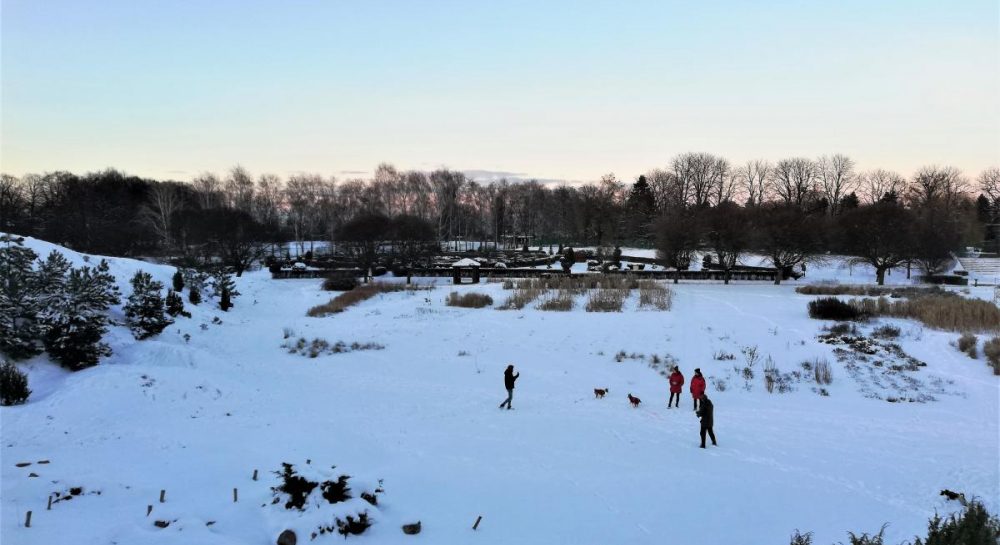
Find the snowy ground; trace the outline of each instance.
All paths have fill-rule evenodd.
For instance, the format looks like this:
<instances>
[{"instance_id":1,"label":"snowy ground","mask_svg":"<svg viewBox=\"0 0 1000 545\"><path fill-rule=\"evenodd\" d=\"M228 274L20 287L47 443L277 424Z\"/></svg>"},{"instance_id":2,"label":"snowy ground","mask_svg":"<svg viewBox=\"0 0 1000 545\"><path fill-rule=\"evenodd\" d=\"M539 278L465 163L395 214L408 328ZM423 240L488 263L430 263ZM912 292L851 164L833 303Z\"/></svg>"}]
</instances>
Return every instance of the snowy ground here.
<instances>
[{"instance_id":1,"label":"snowy ground","mask_svg":"<svg viewBox=\"0 0 1000 545\"><path fill-rule=\"evenodd\" d=\"M793 293L794 285L683 283L674 287L673 309L667 312L637 310L634 295L621 314L584 313L582 296L571 313L447 308L442 301L453 288L442 279L434 290L384 295L329 318L307 318L304 311L332 295L319 290L319 280L271 280L264 271L240 278L236 307L226 314L203 304L155 339L136 342L124 327L114 327L110 340L115 354L97 367L70 375L41 357L26 363L34 393L26 406L2 408L2 543L7 544L204 544L272 543L283 528L294 527L308 544L308 522L270 505L273 472L282 462L334 466L368 484L384 478L385 492L370 532L350 540L373 543L786 543L793 529L814 531L817 545L846 540L846 531L874 531L888 521L887 543L914 537L933 513L954 510L937 494L943 487L981 497L993 511L1000 508L999 383L982 360L972 360L947 344L958 335L924 329L914 322L894 321L902 330L904 351L928 364L912 375L937 400L925 403L892 403L864 396L879 387L857 381L816 337L822 324L805 316L808 297ZM701 451L687 388L680 409L666 409L667 382L650 364L652 354L675 357L688 381L695 367L728 384L726 391L708 390L715 403L718 447ZM749 392L732 370L747 346L756 346L784 372L796 371L802 361L825 356L833 365L834 380L823 397L808 380L793 384L793 393L767 394L759 364ZM385 349L307 358L281 349L285 327L308 339L384 344ZM136 267L168 282L172 268L116 259L112 268L123 288ZM511 362L521 371L511 411L501 411L503 368ZM46 509L46 497L82 485L84 494ZM507 296L498 283L456 288L490 293L498 304ZM424 527L420 536L404 536L398 526L419 519ZM843 278L834 265L807 278ZM644 400L638 410L627 406L628 392ZM610 387L608 398L594 400L594 387ZM853 281L869 280L871 272L854 268ZM619 350L647 357L614 361ZM971 295L992 299L992 288L978 288ZM736 360L713 360L720 351L734 354ZM333 543L344 538L326 535L312 542ZM33 510L32 528L22 527L27 510ZM174 521L166 530L152 526L159 519ZM29 241L41 256L50 245ZM484 519L475 533L469 528L479 514ZM167 489L166 503L158 503L159 490Z\"/></svg>"}]
</instances>

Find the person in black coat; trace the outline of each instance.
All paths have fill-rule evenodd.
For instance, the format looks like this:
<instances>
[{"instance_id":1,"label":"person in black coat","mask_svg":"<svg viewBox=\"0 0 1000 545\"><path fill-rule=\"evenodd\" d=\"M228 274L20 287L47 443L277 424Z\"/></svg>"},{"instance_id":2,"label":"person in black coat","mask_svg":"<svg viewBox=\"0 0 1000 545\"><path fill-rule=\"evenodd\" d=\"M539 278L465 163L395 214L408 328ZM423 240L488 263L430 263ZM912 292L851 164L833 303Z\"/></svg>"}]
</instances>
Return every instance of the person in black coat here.
<instances>
[{"instance_id":1,"label":"person in black coat","mask_svg":"<svg viewBox=\"0 0 1000 545\"><path fill-rule=\"evenodd\" d=\"M516 379L519 378L519 373L514 374L514 366L512 365L508 365L504 373L504 379L505 387L508 393L507 398L498 407L502 409L506 405L507 409L511 409L512 397Z\"/></svg>"},{"instance_id":2,"label":"person in black coat","mask_svg":"<svg viewBox=\"0 0 1000 545\"><path fill-rule=\"evenodd\" d=\"M701 418L701 427L700 431L701 443L700 448L706 448L705 442L706 434L711 438L713 446L717 446L716 438L713 431L714 417L714 405L707 396L703 394L700 400L700 406L697 411L697 415Z\"/></svg>"}]
</instances>

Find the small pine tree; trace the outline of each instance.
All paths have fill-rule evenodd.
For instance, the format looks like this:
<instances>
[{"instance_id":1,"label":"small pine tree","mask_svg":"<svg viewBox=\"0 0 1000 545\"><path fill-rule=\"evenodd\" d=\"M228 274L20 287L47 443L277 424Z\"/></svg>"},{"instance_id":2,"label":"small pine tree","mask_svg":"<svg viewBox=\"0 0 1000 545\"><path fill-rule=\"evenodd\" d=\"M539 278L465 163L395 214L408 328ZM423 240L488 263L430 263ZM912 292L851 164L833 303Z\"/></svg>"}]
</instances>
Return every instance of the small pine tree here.
<instances>
[{"instance_id":1,"label":"small pine tree","mask_svg":"<svg viewBox=\"0 0 1000 545\"><path fill-rule=\"evenodd\" d=\"M568 247L563 251L563 256L560 261L560 264L563 270L568 273L571 270L572 266L575 262L575 253L572 247Z\"/></svg>"},{"instance_id":2,"label":"small pine tree","mask_svg":"<svg viewBox=\"0 0 1000 545\"><path fill-rule=\"evenodd\" d=\"M163 287L162 283L153 280L150 274L138 270L131 280L133 291L124 307L126 318L135 338L141 340L157 335L174 321L164 316L164 302L160 292Z\"/></svg>"},{"instance_id":3,"label":"small pine tree","mask_svg":"<svg viewBox=\"0 0 1000 545\"><path fill-rule=\"evenodd\" d=\"M197 286L193 285L189 289L189 294L188 301L193 305L198 305L201 301L201 294L200 290Z\"/></svg>"},{"instance_id":4,"label":"small pine tree","mask_svg":"<svg viewBox=\"0 0 1000 545\"><path fill-rule=\"evenodd\" d=\"M169 290L165 300L165 306L167 314L174 317L185 314L183 300L179 294L173 290Z\"/></svg>"},{"instance_id":5,"label":"small pine tree","mask_svg":"<svg viewBox=\"0 0 1000 545\"><path fill-rule=\"evenodd\" d=\"M4 234L0 239L0 351L6 354L13 359L24 359L40 353L38 339L41 333L37 317L41 304L37 296L37 275L31 266L37 255L32 250L23 246L23 239Z\"/></svg>"},{"instance_id":6,"label":"small pine tree","mask_svg":"<svg viewBox=\"0 0 1000 545\"><path fill-rule=\"evenodd\" d=\"M221 310L226 311L233 306L231 299L229 287L224 285L221 289L220 300L219 306Z\"/></svg>"},{"instance_id":7,"label":"small pine tree","mask_svg":"<svg viewBox=\"0 0 1000 545\"><path fill-rule=\"evenodd\" d=\"M0 405L6 406L22 404L27 400L32 391L28 388L28 380L26 374L19 370L15 364L10 362L2 361L0 364Z\"/></svg>"},{"instance_id":8,"label":"small pine tree","mask_svg":"<svg viewBox=\"0 0 1000 545\"><path fill-rule=\"evenodd\" d=\"M937 514L929 523L926 541L917 538L914 545L995 545L997 536L1000 536L1000 519L990 515L981 502L972 501L964 512L958 515L952 515L947 519L942 519Z\"/></svg>"},{"instance_id":9,"label":"small pine tree","mask_svg":"<svg viewBox=\"0 0 1000 545\"><path fill-rule=\"evenodd\" d=\"M38 314L43 330L43 343L51 358L70 370L77 370L96 365L102 356L111 355L110 347L101 342L109 321L107 314L109 307L119 301L118 290L106 260L102 260L95 269L87 266L70 270L64 290Z\"/></svg>"},{"instance_id":10,"label":"small pine tree","mask_svg":"<svg viewBox=\"0 0 1000 545\"><path fill-rule=\"evenodd\" d=\"M184 279L180 269L177 269L174 274L172 278L172 283L173 291L178 292L182 292L184 288Z\"/></svg>"}]
</instances>

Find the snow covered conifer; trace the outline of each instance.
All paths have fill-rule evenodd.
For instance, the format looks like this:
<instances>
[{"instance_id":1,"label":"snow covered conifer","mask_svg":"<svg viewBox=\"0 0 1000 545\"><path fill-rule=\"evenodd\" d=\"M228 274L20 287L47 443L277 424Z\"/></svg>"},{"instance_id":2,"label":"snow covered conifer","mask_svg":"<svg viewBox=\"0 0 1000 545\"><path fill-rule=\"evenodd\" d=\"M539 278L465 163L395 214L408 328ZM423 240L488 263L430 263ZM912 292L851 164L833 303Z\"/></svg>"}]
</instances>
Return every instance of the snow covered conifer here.
<instances>
[{"instance_id":1,"label":"snow covered conifer","mask_svg":"<svg viewBox=\"0 0 1000 545\"><path fill-rule=\"evenodd\" d=\"M39 319L44 331L43 342L46 350L53 359L71 370L77 370L96 365L102 356L111 355L110 347L101 342L109 321L107 314L109 307L119 301L118 289L110 272L108 262L103 259L96 268L85 266L70 271L63 291L51 300L47 306L39 312Z\"/></svg>"},{"instance_id":2,"label":"snow covered conifer","mask_svg":"<svg viewBox=\"0 0 1000 545\"><path fill-rule=\"evenodd\" d=\"M142 271L137 271L131 280L133 291L124 307L126 318L135 338L140 340L155 336L172 323L174 322L164 314L164 301L160 294L163 287L162 283L153 280L150 274Z\"/></svg>"},{"instance_id":3,"label":"snow covered conifer","mask_svg":"<svg viewBox=\"0 0 1000 545\"><path fill-rule=\"evenodd\" d=\"M221 288L220 301L219 305L221 310L226 311L233 306L231 299L230 290L228 286L225 285Z\"/></svg>"},{"instance_id":4,"label":"snow covered conifer","mask_svg":"<svg viewBox=\"0 0 1000 545\"><path fill-rule=\"evenodd\" d=\"M37 316L40 306L37 296L35 285L36 274L31 266L37 256L32 250L23 246L22 239L5 235L0 238L0 350L14 360L31 357L41 352L38 342L41 331L38 326Z\"/></svg>"},{"instance_id":5,"label":"snow covered conifer","mask_svg":"<svg viewBox=\"0 0 1000 545\"><path fill-rule=\"evenodd\" d=\"M174 317L184 314L184 305L183 300L178 293L173 290L169 290L165 300L166 313Z\"/></svg>"},{"instance_id":6,"label":"snow covered conifer","mask_svg":"<svg viewBox=\"0 0 1000 545\"><path fill-rule=\"evenodd\" d=\"M180 269L177 269L174 274L172 278L172 283L173 291L178 292L182 292L184 287L184 279Z\"/></svg>"},{"instance_id":7,"label":"snow covered conifer","mask_svg":"<svg viewBox=\"0 0 1000 545\"><path fill-rule=\"evenodd\" d=\"M220 268L213 273L211 284L215 295L220 298L220 309L226 311L233 306L232 299L241 294L236 289L234 279L224 270Z\"/></svg>"},{"instance_id":8,"label":"snow covered conifer","mask_svg":"<svg viewBox=\"0 0 1000 545\"><path fill-rule=\"evenodd\" d=\"M30 395L31 391L28 387L28 382L26 374L19 370L16 365L10 362L2 361L0 364L0 405L7 406L21 404L25 402Z\"/></svg>"}]
</instances>

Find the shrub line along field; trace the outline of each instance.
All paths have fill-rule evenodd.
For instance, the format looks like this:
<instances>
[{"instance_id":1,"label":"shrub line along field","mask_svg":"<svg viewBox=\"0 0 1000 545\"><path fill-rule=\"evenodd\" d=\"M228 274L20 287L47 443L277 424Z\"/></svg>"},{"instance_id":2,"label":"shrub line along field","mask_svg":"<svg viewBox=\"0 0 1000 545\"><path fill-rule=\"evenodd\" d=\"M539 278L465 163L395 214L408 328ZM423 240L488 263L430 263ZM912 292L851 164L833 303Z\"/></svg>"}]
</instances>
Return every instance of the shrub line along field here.
<instances>
[{"instance_id":1,"label":"shrub line along field","mask_svg":"<svg viewBox=\"0 0 1000 545\"><path fill-rule=\"evenodd\" d=\"M95 367L71 374L40 355L22 364L33 392L26 405L2 408L2 541L27 545L59 543L69 536L82 543L273 543L282 530L295 529L300 542L331 543L369 523L359 539L376 543L410 543L401 526L422 521L421 538L440 543L658 543L666 539L707 544L786 543L795 528L812 533L816 545L848 540L847 531L874 533L887 522L885 541L892 544L924 532L929 517L961 509L938 493L945 488L980 498L996 513L1000 488L997 380L986 366L957 348L958 334L889 315L846 324L809 318L807 306L816 296L795 293L793 286L691 283L668 286L669 311L643 312L641 288L631 287L618 312L586 312L590 294L614 286L553 286L519 309L497 311L518 289L498 283L405 287L401 279L322 318L305 315L332 298L318 279L273 281L261 270L236 280L240 296L229 313L200 304L157 336L139 341L123 326L113 325L107 339L114 352ZM333 490L349 474L352 499L313 503L303 513L273 503L284 462L310 482ZM688 387L694 368L703 370L713 402L719 446L701 450ZM110 268L121 283L141 268L166 283L174 269L116 258ZM678 365L687 379L680 408L666 409L668 371ZM504 397L502 370L512 362L520 373L510 412L495 408ZM453 292L460 301L473 292L500 304L477 309L445 304ZM572 311L551 312L536 307L562 295L573 301ZM46 511L46 498L73 488L82 492ZM989 299L993 290L971 288L968 297ZM35 512L31 528L22 527L27 510ZM637 409L628 405L628 393L643 400ZM43 256L53 246L30 241ZM983 354L989 341L982 334L976 341ZM604 399L594 398L594 388L609 389Z\"/></svg>"}]
</instances>

